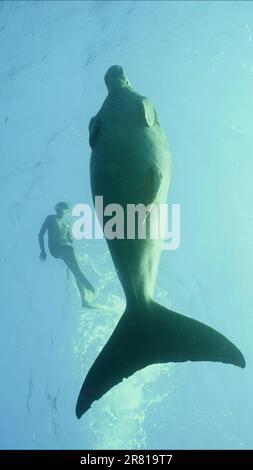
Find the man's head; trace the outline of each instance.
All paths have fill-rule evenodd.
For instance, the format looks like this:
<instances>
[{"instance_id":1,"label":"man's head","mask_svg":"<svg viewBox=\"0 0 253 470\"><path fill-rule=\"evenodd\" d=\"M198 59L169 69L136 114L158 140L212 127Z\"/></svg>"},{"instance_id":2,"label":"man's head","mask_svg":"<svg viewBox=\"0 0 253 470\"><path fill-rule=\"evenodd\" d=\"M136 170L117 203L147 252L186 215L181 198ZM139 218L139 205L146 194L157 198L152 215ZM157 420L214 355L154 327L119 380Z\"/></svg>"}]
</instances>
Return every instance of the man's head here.
<instances>
[{"instance_id":1,"label":"man's head","mask_svg":"<svg viewBox=\"0 0 253 470\"><path fill-rule=\"evenodd\" d=\"M114 65L109 68L104 77L107 88L109 93L113 92L125 87L132 88L130 83L122 67L117 65Z\"/></svg>"},{"instance_id":2,"label":"man's head","mask_svg":"<svg viewBox=\"0 0 253 470\"><path fill-rule=\"evenodd\" d=\"M69 207L67 203L65 202L59 202L55 205L55 209L58 216L64 216L69 211Z\"/></svg>"}]
</instances>

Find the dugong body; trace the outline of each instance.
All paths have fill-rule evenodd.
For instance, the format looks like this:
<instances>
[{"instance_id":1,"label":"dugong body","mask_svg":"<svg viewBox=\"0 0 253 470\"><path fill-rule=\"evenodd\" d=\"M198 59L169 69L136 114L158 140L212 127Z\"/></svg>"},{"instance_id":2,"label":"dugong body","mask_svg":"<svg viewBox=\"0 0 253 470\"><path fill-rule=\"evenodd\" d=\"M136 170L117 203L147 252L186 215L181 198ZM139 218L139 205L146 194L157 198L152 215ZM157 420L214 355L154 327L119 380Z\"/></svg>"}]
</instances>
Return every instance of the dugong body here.
<instances>
[{"instance_id":1,"label":"dugong body","mask_svg":"<svg viewBox=\"0 0 253 470\"><path fill-rule=\"evenodd\" d=\"M105 79L108 90L108 95L97 115L91 119L89 129L92 152L90 166L91 184L93 199L97 196L103 196L104 207L110 204L120 204L124 211L124 238L106 239L118 275L126 296L126 308L117 326L88 373L80 392L77 403L76 412L78 419L90 407L93 401L98 399L119 382L148 365L156 363L192 361L217 361L245 367L244 357L237 347L217 331L195 320L167 309L152 300L162 243L161 235L156 238L132 239L127 238L128 219L126 210L128 204L143 204L151 208L167 201L167 196L171 173L171 159L166 137L159 123L155 109L150 101L133 90L122 68L114 65L108 70ZM148 234L151 228L152 219L148 214L145 220ZM104 216L101 221L103 229L109 217Z\"/></svg>"}]
</instances>

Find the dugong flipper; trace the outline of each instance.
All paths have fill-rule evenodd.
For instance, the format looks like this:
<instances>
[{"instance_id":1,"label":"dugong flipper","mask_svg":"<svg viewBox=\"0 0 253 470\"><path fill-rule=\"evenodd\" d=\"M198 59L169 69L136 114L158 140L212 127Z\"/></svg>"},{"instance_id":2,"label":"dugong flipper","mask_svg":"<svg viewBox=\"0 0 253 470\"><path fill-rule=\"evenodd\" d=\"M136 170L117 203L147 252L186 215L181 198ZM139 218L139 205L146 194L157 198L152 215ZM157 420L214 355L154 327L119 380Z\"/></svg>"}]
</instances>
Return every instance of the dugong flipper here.
<instances>
[{"instance_id":1,"label":"dugong flipper","mask_svg":"<svg viewBox=\"0 0 253 470\"><path fill-rule=\"evenodd\" d=\"M152 300L162 242L162 238L152 239L148 237L144 239L127 237L128 228L128 220L125 215L124 224L124 238L107 239L116 270L125 293L127 302L126 309L110 338L89 370L78 397L76 412L78 419L89 409L94 400L98 399L114 386L137 371L151 364L170 362L199 361L213 361L233 364L243 368L245 364L244 357L238 348L220 333L198 321L165 308ZM116 202L126 209L127 204L143 204L151 208L166 201L170 178L170 156L166 138L159 124L155 110L150 101L133 90L122 68L118 66L112 66L106 74L105 79L108 90L108 95L99 112L90 122L89 130L92 152L90 168L91 172L91 183L93 198L101 194L104 199L104 207ZM148 215L145 219L148 231L152 228L152 217ZM107 218L104 214L101 222L105 231Z\"/></svg>"}]
</instances>

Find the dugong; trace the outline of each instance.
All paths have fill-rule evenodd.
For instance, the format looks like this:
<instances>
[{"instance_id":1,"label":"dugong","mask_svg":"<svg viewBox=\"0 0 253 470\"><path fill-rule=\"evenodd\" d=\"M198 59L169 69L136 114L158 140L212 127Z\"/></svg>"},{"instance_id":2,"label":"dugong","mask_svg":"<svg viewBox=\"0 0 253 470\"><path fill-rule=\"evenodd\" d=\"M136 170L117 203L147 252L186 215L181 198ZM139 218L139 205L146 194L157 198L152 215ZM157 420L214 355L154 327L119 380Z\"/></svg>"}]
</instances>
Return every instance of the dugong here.
<instances>
[{"instance_id":1,"label":"dugong","mask_svg":"<svg viewBox=\"0 0 253 470\"><path fill-rule=\"evenodd\" d=\"M126 308L115 329L86 376L77 401L76 414L78 419L88 410L93 402L101 397L114 386L146 366L157 363L196 361L212 361L230 364L245 368L245 360L239 349L223 335L210 327L189 317L170 310L152 300L162 244L162 237L127 238L128 221L126 213L127 204L143 204L150 208L166 202L171 173L171 159L166 136L159 123L156 112L150 100L134 91L122 67L113 65L106 73L105 78L108 94L100 110L91 120L89 126L89 141L92 151L90 163L90 174L93 199L97 196L103 196L104 207L110 204L120 204L124 211L124 237L107 238L108 247L118 276L126 296ZM151 228L152 218L149 213L145 220L148 232ZM103 215L101 223L104 230L108 216Z\"/></svg>"}]
</instances>

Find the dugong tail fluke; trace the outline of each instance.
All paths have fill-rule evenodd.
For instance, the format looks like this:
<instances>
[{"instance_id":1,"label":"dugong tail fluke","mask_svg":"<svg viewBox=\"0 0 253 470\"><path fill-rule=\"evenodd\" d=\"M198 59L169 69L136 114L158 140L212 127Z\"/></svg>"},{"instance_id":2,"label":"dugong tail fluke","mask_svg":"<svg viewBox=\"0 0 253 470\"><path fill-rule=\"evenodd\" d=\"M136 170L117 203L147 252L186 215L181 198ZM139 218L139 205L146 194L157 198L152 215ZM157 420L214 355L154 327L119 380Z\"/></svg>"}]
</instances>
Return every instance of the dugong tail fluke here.
<instances>
[{"instance_id":1,"label":"dugong tail fluke","mask_svg":"<svg viewBox=\"0 0 253 470\"><path fill-rule=\"evenodd\" d=\"M149 365L159 363L194 361L210 361L231 364L244 368L245 360L239 349L230 341L220 333L208 326L196 320L169 310L152 300L146 307L142 307L136 311L125 310L112 335L100 353L87 375L80 392L76 407L76 414L79 419L90 407L92 403L100 398L113 387L139 370Z\"/></svg>"}]
</instances>

